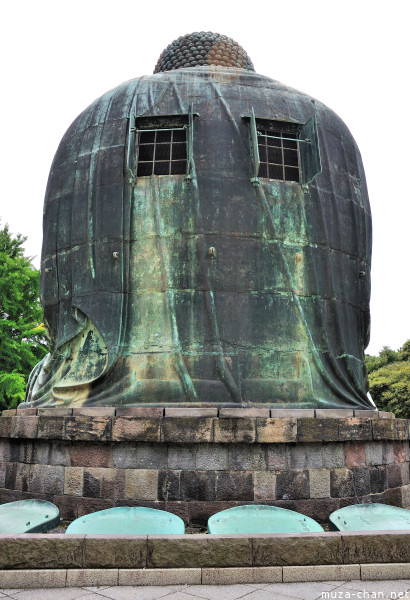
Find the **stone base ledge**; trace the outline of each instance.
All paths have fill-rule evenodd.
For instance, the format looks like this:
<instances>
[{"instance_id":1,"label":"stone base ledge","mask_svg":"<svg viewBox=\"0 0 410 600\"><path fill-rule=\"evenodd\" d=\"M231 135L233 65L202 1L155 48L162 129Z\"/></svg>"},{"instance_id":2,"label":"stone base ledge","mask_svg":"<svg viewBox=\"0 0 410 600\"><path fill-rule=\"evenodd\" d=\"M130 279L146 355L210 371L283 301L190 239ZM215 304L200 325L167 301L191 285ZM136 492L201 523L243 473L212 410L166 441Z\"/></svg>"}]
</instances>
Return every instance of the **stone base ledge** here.
<instances>
[{"instance_id":1,"label":"stone base ledge","mask_svg":"<svg viewBox=\"0 0 410 600\"><path fill-rule=\"evenodd\" d=\"M274 567L278 568L303 567L308 575L312 567L329 565L328 572L332 566L366 565L390 563L410 564L410 530L403 531L363 532L334 532L294 534L212 535L199 534L138 536L46 534L0 534L0 567L2 573L31 570L42 571L67 569L71 571L89 569L119 570L124 569L151 569L159 573L161 569L210 569ZM94 585L88 582L80 585Z\"/></svg>"},{"instance_id":2,"label":"stone base ledge","mask_svg":"<svg viewBox=\"0 0 410 600\"><path fill-rule=\"evenodd\" d=\"M380 414L373 415L371 410L367 415L357 416L343 416L337 411L331 411L324 418L317 408L317 417L291 416L292 410L285 416L269 416L258 413L256 409L249 409L253 414L246 413L244 409L231 409L237 411L229 414L228 409L219 409L219 416L194 413L186 413L184 409L174 409L180 411L170 414L150 416L146 413L130 415L102 414L103 409L95 409L95 413L90 412L71 414L55 414L62 409L48 409L47 413L38 408L38 414L26 413L36 408L12 411L4 411L0 420L0 438L38 439L77 441L121 442L136 441L151 443L192 444L205 443L269 443L317 442L392 440L408 440L410 436L410 420L391 418L380 418ZM73 411L78 409L64 409Z\"/></svg>"},{"instance_id":3,"label":"stone base ledge","mask_svg":"<svg viewBox=\"0 0 410 600\"><path fill-rule=\"evenodd\" d=\"M340 418L355 417L378 418L394 418L394 414L390 412L374 410L352 409L312 409L257 407L205 407L201 408L140 406L128 407L76 407L72 408L60 406L46 408L27 408L7 409L2 411L2 416L94 416L130 416L142 418L169 417L229 417L233 418L244 417L304 418Z\"/></svg>"},{"instance_id":4,"label":"stone base ledge","mask_svg":"<svg viewBox=\"0 0 410 600\"><path fill-rule=\"evenodd\" d=\"M182 585L224 585L292 582L368 580L401 580L410 578L410 563L378 563L376 564L318 565L307 567L293 566L275 567L190 568L162 569L57 569L0 571L0 589L49 588L96 586L159 586Z\"/></svg>"}]
</instances>

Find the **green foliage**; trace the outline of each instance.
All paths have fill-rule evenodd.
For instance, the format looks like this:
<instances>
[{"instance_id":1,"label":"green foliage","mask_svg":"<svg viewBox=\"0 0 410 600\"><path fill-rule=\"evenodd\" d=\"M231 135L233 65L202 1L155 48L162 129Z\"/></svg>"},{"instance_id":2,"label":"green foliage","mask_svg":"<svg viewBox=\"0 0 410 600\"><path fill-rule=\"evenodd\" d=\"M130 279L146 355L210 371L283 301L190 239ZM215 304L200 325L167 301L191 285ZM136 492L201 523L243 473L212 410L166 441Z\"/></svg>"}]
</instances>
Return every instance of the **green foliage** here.
<instances>
[{"instance_id":1,"label":"green foliage","mask_svg":"<svg viewBox=\"0 0 410 600\"><path fill-rule=\"evenodd\" d=\"M12 238L7 223L0 231L0 410L17 406L23 399L28 376L35 365L47 353L47 344L44 327L41 323L42 319L42 312L38 298L39 280L39 272L33 267L29 258L24 255L23 245L26 239L19 234Z\"/></svg>"},{"instance_id":2,"label":"green foliage","mask_svg":"<svg viewBox=\"0 0 410 600\"><path fill-rule=\"evenodd\" d=\"M377 357L366 355L366 364L369 375L369 383L370 393L377 407L381 410L389 411L394 413L396 417L410 419L410 340L407 340L400 350L396 352L385 346Z\"/></svg>"}]
</instances>

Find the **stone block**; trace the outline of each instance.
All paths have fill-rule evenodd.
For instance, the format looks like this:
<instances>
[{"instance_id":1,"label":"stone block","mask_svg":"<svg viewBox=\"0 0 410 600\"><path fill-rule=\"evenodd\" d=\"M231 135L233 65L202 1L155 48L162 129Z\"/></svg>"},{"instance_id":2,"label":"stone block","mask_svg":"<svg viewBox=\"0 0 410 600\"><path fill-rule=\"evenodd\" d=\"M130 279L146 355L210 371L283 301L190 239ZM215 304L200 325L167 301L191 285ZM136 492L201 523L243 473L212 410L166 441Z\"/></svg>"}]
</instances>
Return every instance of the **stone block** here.
<instances>
[{"instance_id":1,"label":"stone block","mask_svg":"<svg viewBox=\"0 0 410 600\"><path fill-rule=\"evenodd\" d=\"M165 417L218 417L218 408L185 408L169 407L165 407Z\"/></svg>"},{"instance_id":2,"label":"stone block","mask_svg":"<svg viewBox=\"0 0 410 600\"><path fill-rule=\"evenodd\" d=\"M64 491L64 467L59 466L39 465L30 465L29 487L28 488L30 492L61 495Z\"/></svg>"},{"instance_id":3,"label":"stone block","mask_svg":"<svg viewBox=\"0 0 410 600\"><path fill-rule=\"evenodd\" d=\"M126 484L125 483L127 470L108 468L89 468L84 470L84 495L86 496L85 492L86 476L91 476L100 481L100 493L101 497L116 500L124 500Z\"/></svg>"},{"instance_id":4,"label":"stone block","mask_svg":"<svg viewBox=\"0 0 410 600\"><path fill-rule=\"evenodd\" d=\"M19 589L54 588L64 588L66 584L66 578L67 570L63 568L61 569L24 570L0 571L0 588L5 589L13 588Z\"/></svg>"},{"instance_id":5,"label":"stone block","mask_svg":"<svg viewBox=\"0 0 410 600\"><path fill-rule=\"evenodd\" d=\"M354 479L353 474L351 470L347 468L333 469L330 474L330 485L331 497L336 497L341 498L350 497L355 495L354 486Z\"/></svg>"},{"instance_id":6,"label":"stone block","mask_svg":"<svg viewBox=\"0 0 410 600\"><path fill-rule=\"evenodd\" d=\"M387 480L386 467L382 465L383 466L378 466L370 467L369 471L370 475L370 485L371 493L380 493L384 492L387 488Z\"/></svg>"},{"instance_id":7,"label":"stone block","mask_svg":"<svg viewBox=\"0 0 410 600\"><path fill-rule=\"evenodd\" d=\"M373 433L373 440L396 440L396 430L395 423L393 419L385 418L380 418L378 419L374 419L372 423Z\"/></svg>"},{"instance_id":8,"label":"stone block","mask_svg":"<svg viewBox=\"0 0 410 600\"><path fill-rule=\"evenodd\" d=\"M323 465L324 468L340 468L345 466L345 462L344 445L340 443L322 443Z\"/></svg>"},{"instance_id":9,"label":"stone block","mask_svg":"<svg viewBox=\"0 0 410 600\"><path fill-rule=\"evenodd\" d=\"M144 418L149 419L162 418L164 413L164 407L139 407L135 406L133 407L117 407L115 413L118 418L123 416Z\"/></svg>"},{"instance_id":10,"label":"stone block","mask_svg":"<svg viewBox=\"0 0 410 600\"><path fill-rule=\"evenodd\" d=\"M228 468L228 447L220 444L198 444L196 447L196 468L202 470L223 470Z\"/></svg>"},{"instance_id":11,"label":"stone block","mask_svg":"<svg viewBox=\"0 0 410 600\"><path fill-rule=\"evenodd\" d=\"M10 441L9 439L0 439L0 463L9 461L10 459L11 454Z\"/></svg>"},{"instance_id":12,"label":"stone block","mask_svg":"<svg viewBox=\"0 0 410 600\"><path fill-rule=\"evenodd\" d=\"M227 585L261 583L277 583L282 582L282 567L233 567L229 568L206 568L202 569L202 585Z\"/></svg>"},{"instance_id":13,"label":"stone block","mask_svg":"<svg viewBox=\"0 0 410 600\"><path fill-rule=\"evenodd\" d=\"M250 417L245 417L241 418L223 418L215 419L214 440L217 443L254 443L256 438L256 432L255 419Z\"/></svg>"},{"instance_id":14,"label":"stone block","mask_svg":"<svg viewBox=\"0 0 410 600\"><path fill-rule=\"evenodd\" d=\"M337 409L333 408L331 409L315 409L315 416L318 418L336 418L345 419L353 416L353 409Z\"/></svg>"},{"instance_id":15,"label":"stone block","mask_svg":"<svg viewBox=\"0 0 410 600\"><path fill-rule=\"evenodd\" d=\"M13 417L14 421L14 425L12 433L12 437L16 437L20 439L24 438L33 439L37 438L38 427L39 417L35 416L16 416L18 417Z\"/></svg>"},{"instance_id":16,"label":"stone block","mask_svg":"<svg viewBox=\"0 0 410 600\"><path fill-rule=\"evenodd\" d=\"M99 535L87 535L84 547L84 568L101 568L114 569L118 568L129 569L137 569L146 567L147 554L147 536L134 536L104 535L103 537Z\"/></svg>"},{"instance_id":17,"label":"stone block","mask_svg":"<svg viewBox=\"0 0 410 600\"><path fill-rule=\"evenodd\" d=\"M309 498L310 493L309 478L309 471L305 470L289 470L289 471L278 473L276 479L276 498L288 500L304 498Z\"/></svg>"},{"instance_id":18,"label":"stone block","mask_svg":"<svg viewBox=\"0 0 410 600\"><path fill-rule=\"evenodd\" d=\"M83 497L79 498L76 498L77 510L77 518L87 514L111 508L114 506L114 501L110 499L97 498L87 497ZM122 500L122 505L124 502Z\"/></svg>"},{"instance_id":19,"label":"stone block","mask_svg":"<svg viewBox=\"0 0 410 600\"><path fill-rule=\"evenodd\" d=\"M310 494L310 498L326 498L330 497L330 471L327 469L309 469Z\"/></svg>"},{"instance_id":20,"label":"stone block","mask_svg":"<svg viewBox=\"0 0 410 600\"><path fill-rule=\"evenodd\" d=\"M77 441L81 440L86 441L111 441L113 417L105 416L74 416L70 417L65 417L65 424L64 439Z\"/></svg>"},{"instance_id":21,"label":"stone block","mask_svg":"<svg viewBox=\"0 0 410 600\"><path fill-rule=\"evenodd\" d=\"M64 484L64 495L77 496L83 496L83 483L84 479L83 472L84 471L82 467L65 467Z\"/></svg>"},{"instance_id":22,"label":"stone block","mask_svg":"<svg viewBox=\"0 0 410 600\"><path fill-rule=\"evenodd\" d=\"M136 468L147 469L168 469L168 447L164 444L138 444L136 447L137 455Z\"/></svg>"},{"instance_id":23,"label":"stone block","mask_svg":"<svg viewBox=\"0 0 410 600\"><path fill-rule=\"evenodd\" d=\"M216 472L216 496L218 500L225 501L253 501L254 497L253 481L252 474L244 471L233 471L229 472Z\"/></svg>"},{"instance_id":24,"label":"stone block","mask_svg":"<svg viewBox=\"0 0 410 600\"><path fill-rule=\"evenodd\" d=\"M408 430L407 420L405 419L396 419L394 420L395 426L395 439L398 440L407 440L409 439Z\"/></svg>"},{"instance_id":25,"label":"stone block","mask_svg":"<svg viewBox=\"0 0 410 600\"><path fill-rule=\"evenodd\" d=\"M15 484L15 489L24 491L28 491L30 476L30 465L26 464L17 463L16 467Z\"/></svg>"},{"instance_id":26,"label":"stone block","mask_svg":"<svg viewBox=\"0 0 410 600\"><path fill-rule=\"evenodd\" d=\"M49 460L49 464L54 465L69 466L71 463L71 453L70 455L71 448L69 444L65 442L56 440L51 443L51 445L48 460Z\"/></svg>"},{"instance_id":27,"label":"stone block","mask_svg":"<svg viewBox=\"0 0 410 600\"><path fill-rule=\"evenodd\" d=\"M200 500L205 501L216 501L216 481L215 472L211 471L187 471L183 470L180 475L180 499L184 501Z\"/></svg>"},{"instance_id":28,"label":"stone block","mask_svg":"<svg viewBox=\"0 0 410 600\"><path fill-rule=\"evenodd\" d=\"M0 538L2 550L0 554L0 568L5 570L8 569L31 569L34 567L37 569L52 569L81 568L83 559L83 552L85 536L81 535L49 534L50 535L40 534L1 534Z\"/></svg>"},{"instance_id":29,"label":"stone block","mask_svg":"<svg viewBox=\"0 0 410 600\"><path fill-rule=\"evenodd\" d=\"M410 579L410 563L388 563L382 564L379 563L375 564L369 564L361 566L362 581L375 580L406 580ZM399 598L404 598L408 597L408 592L402 592L401 596L399 592L396 597Z\"/></svg>"},{"instance_id":30,"label":"stone block","mask_svg":"<svg viewBox=\"0 0 410 600\"><path fill-rule=\"evenodd\" d=\"M223 408L219 409L219 417L224 418L240 418L249 417L253 418L258 417L270 417L270 408L247 407L249 408Z\"/></svg>"},{"instance_id":31,"label":"stone block","mask_svg":"<svg viewBox=\"0 0 410 600\"><path fill-rule=\"evenodd\" d=\"M168 468L172 470L191 470L195 468L195 452L193 446L185 446L187 447L177 445L173 446L168 446Z\"/></svg>"},{"instance_id":32,"label":"stone block","mask_svg":"<svg viewBox=\"0 0 410 600\"><path fill-rule=\"evenodd\" d=\"M295 469L312 469L317 468L319 469L323 467L323 456L321 444L314 444L300 443L290 447L290 468Z\"/></svg>"},{"instance_id":33,"label":"stone block","mask_svg":"<svg viewBox=\"0 0 410 600\"><path fill-rule=\"evenodd\" d=\"M276 497L276 474L270 471L256 471L253 473L254 485L254 500L257 501L274 500Z\"/></svg>"},{"instance_id":34,"label":"stone block","mask_svg":"<svg viewBox=\"0 0 410 600\"><path fill-rule=\"evenodd\" d=\"M332 441L334 442L338 440L339 420L335 418L303 418L298 420L298 440L301 442L311 442Z\"/></svg>"},{"instance_id":35,"label":"stone block","mask_svg":"<svg viewBox=\"0 0 410 600\"><path fill-rule=\"evenodd\" d=\"M38 440L10 440L10 458L10 462L19 462L30 463L35 462L34 450L38 443ZM8 442L9 440L4 440Z\"/></svg>"},{"instance_id":36,"label":"stone block","mask_svg":"<svg viewBox=\"0 0 410 600\"><path fill-rule=\"evenodd\" d=\"M283 508L289 508L290 510L294 510L309 517L322 524L327 523L330 514L340 508L340 500L336 498L331 498L320 498L300 499L295 501L295 505L287 507L283 505Z\"/></svg>"},{"instance_id":37,"label":"stone block","mask_svg":"<svg viewBox=\"0 0 410 600\"><path fill-rule=\"evenodd\" d=\"M20 490L14 490L4 489L0 488L0 504L21 500L23 497L23 492Z\"/></svg>"},{"instance_id":38,"label":"stone block","mask_svg":"<svg viewBox=\"0 0 410 600\"><path fill-rule=\"evenodd\" d=\"M127 417L116 417L113 422L112 437L112 441L130 441L153 442L160 442L161 418L154 418L150 419L135 417Z\"/></svg>"},{"instance_id":39,"label":"stone block","mask_svg":"<svg viewBox=\"0 0 410 600\"><path fill-rule=\"evenodd\" d=\"M2 488L6 487L6 477L7 463L3 462L5 461L0 461L0 488Z\"/></svg>"},{"instance_id":40,"label":"stone block","mask_svg":"<svg viewBox=\"0 0 410 600\"><path fill-rule=\"evenodd\" d=\"M400 487L402 484L402 474L401 465L397 464L396 464L386 466L387 480L387 488L393 488Z\"/></svg>"},{"instance_id":41,"label":"stone block","mask_svg":"<svg viewBox=\"0 0 410 600\"><path fill-rule=\"evenodd\" d=\"M112 445L101 443L96 444L84 442L80 442L78 443L73 443L71 450L71 466L92 467L107 467L111 466L112 458Z\"/></svg>"},{"instance_id":42,"label":"stone block","mask_svg":"<svg viewBox=\"0 0 410 600\"><path fill-rule=\"evenodd\" d=\"M38 426L37 437L40 439L45 439L49 440L54 439L63 439L65 432L65 420L69 417L61 416L52 416L40 415L38 418Z\"/></svg>"},{"instance_id":43,"label":"stone block","mask_svg":"<svg viewBox=\"0 0 410 600\"><path fill-rule=\"evenodd\" d=\"M51 444L53 442L46 440L37 440L34 446L33 451L33 462L36 464L50 464Z\"/></svg>"},{"instance_id":44,"label":"stone block","mask_svg":"<svg viewBox=\"0 0 410 600\"><path fill-rule=\"evenodd\" d=\"M180 501L180 471L160 471L158 474L158 481L157 496L158 500L169 501Z\"/></svg>"},{"instance_id":45,"label":"stone block","mask_svg":"<svg viewBox=\"0 0 410 600\"><path fill-rule=\"evenodd\" d=\"M37 411L38 416L72 416L73 412L73 408L63 407L54 407L50 408L38 408Z\"/></svg>"},{"instance_id":46,"label":"stone block","mask_svg":"<svg viewBox=\"0 0 410 600\"><path fill-rule=\"evenodd\" d=\"M345 460L345 467L356 467L363 466L367 464L366 455L366 446L361 442L351 442L345 444L344 448Z\"/></svg>"},{"instance_id":47,"label":"stone block","mask_svg":"<svg viewBox=\"0 0 410 600\"><path fill-rule=\"evenodd\" d=\"M390 441L384 441L386 442L381 442L382 446L382 463L388 465L386 464L391 464L395 463L394 448L394 442Z\"/></svg>"},{"instance_id":48,"label":"stone block","mask_svg":"<svg viewBox=\"0 0 410 600\"><path fill-rule=\"evenodd\" d=\"M37 409L35 408L25 408L21 409L17 408L16 416L36 416L37 414Z\"/></svg>"},{"instance_id":49,"label":"stone block","mask_svg":"<svg viewBox=\"0 0 410 600\"><path fill-rule=\"evenodd\" d=\"M396 463L402 463L409 459L406 458L406 450L409 446L408 442L398 441L393 443L394 461Z\"/></svg>"},{"instance_id":50,"label":"stone block","mask_svg":"<svg viewBox=\"0 0 410 600\"><path fill-rule=\"evenodd\" d=\"M273 418L315 418L315 409L270 409L270 416Z\"/></svg>"},{"instance_id":51,"label":"stone block","mask_svg":"<svg viewBox=\"0 0 410 600\"><path fill-rule=\"evenodd\" d=\"M343 563L365 564L372 563L410 563L410 531L394 531L370 532L341 532L343 548Z\"/></svg>"},{"instance_id":52,"label":"stone block","mask_svg":"<svg viewBox=\"0 0 410 600\"><path fill-rule=\"evenodd\" d=\"M380 502L386 504L401 507L402 501L402 490L401 486L396 488L389 488L385 490L381 496Z\"/></svg>"},{"instance_id":53,"label":"stone block","mask_svg":"<svg viewBox=\"0 0 410 600\"><path fill-rule=\"evenodd\" d=\"M250 537L245 535L237 535L221 536L217 535L207 536L198 534L190 535L156 536L148 536L148 547L147 568L168 568L229 567L233 566L237 567L252 566L252 541Z\"/></svg>"},{"instance_id":54,"label":"stone block","mask_svg":"<svg viewBox=\"0 0 410 600\"><path fill-rule=\"evenodd\" d=\"M95 569L68 569L67 572L66 586L69 587L102 586L118 586L118 569L97 568Z\"/></svg>"},{"instance_id":55,"label":"stone block","mask_svg":"<svg viewBox=\"0 0 410 600\"><path fill-rule=\"evenodd\" d=\"M259 444L249 446L241 445L230 445L228 451L229 470L265 470L266 466L265 447Z\"/></svg>"},{"instance_id":56,"label":"stone block","mask_svg":"<svg viewBox=\"0 0 410 600\"><path fill-rule=\"evenodd\" d=\"M13 421L14 416L4 416L2 415L0 419L0 438L9 438L11 437ZM3 415L4 413L6 411L3 411Z\"/></svg>"},{"instance_id":57,"label":"stone block","mask_svg":"<svg viewBox=\"0 0 410 600\"><path fill-rule=\"evenodd\" d=\"M5 481L5 487L8 489L14 489L15 487L17 464L18 463L6 463L5 468L5 473L4 477Z\"/></svg>"},{"instance_id":58,"label":"stone block","mask_svg":"<svg viewBox=\"0 0 410 600\"><path fill-rule=\"evenodd\" d=\"M158 500L158 475L158 471L154 470L134 469L127 469L125 472L125 498L129 499L144 500Z\"/></svg>"},{"instance_id":59,"label":"stone block","mask_svg":"<svg viewBox=\"0 0 410 600\"><path fill-rule=\"evenodd\" d=\"M119 570L119 581L118 585L123 586L161 586L184 585L200 585L202 576L201 572L201 568L180 568L176 569L133 569Z\"/></svg>"},{"instance_id":60,"label":"stone block","mask_svg":"<svg viewBox=\"0 0 410 600\"><path fill-rule=\"evenodd\" d=\"M355 493L354 495L358 497L367 495L371 493L370 474L370 470L366 467L356 467L350 470L353 472L354 485Z\"/></svg>"},{"instance_id":61,"label":"stone block","mask_svg":"<svg viewBox=\"0 0 410 600\"><path fill-rule=\"evenodd\" d=\"M1 412L1 417L11 417L16 416L17 410L15 409L6 409Z\"/></svg>"},{"instance_id":62,"label":"stone block","mask_svg":"<svg viewBox=\"0 0 410 600\"><path fill-rule=\"evenodd\" d=\"M190 523L190 519L189 506L192 502L182 501L168 501L164 503L164 510L173 514L181 518L184 522L186 524Z\"/></svg>"},{"instance_id":63,"label":"stone block","mask_svg":"<svg viewBox=\"0 0 410 600\"><path fill-rule=\"evenodd\" d=\"M207 521L213 514L233 507L244 502L227 501L229 502L220 501L212 502L192 501L186 504L188 509L189 517L188 523L200 526L207 527Z\"/></svg>"},{"instance_id":64,"label":"stone block","mask_svg":"<svg viewBox=\"0 0 410 600\"><path fill-rule=\"evenodd\" d=\"M380 465L384 463L383 456L383 442L377 441L369 442L365 443L366 463L369 465Z\"/></svg>"},{"instance_id":65,"label":"stone block","mask_svg":"<svg viewBox=\"0 0 410 600\"><path fill-rule=\"evenodd\" d=\"M332 581L345 581L360 580L360 565L340 565L314 565L309 567L307 566L287 566L283 567L283 582L289 583L294 582Z\"/></svg>"},{"instance_id":66,"label":"stone block","mask_svg":"<svg viewBox=\"0 0 410 600\"><path fill-rule=\"evenodd\" d=\"M379 411L375 410L354 409L354 416L357 417L363 417L372 419L376 418L379 418L378 412Z\"/></svg>"},{"instance_id":67,"label":"stone block","mask_svg":"<svg viewBox=\"0 0 410 600\"><path fill-rule=\"evenodd\" d=\"M253 566L260 566L330 565L342 563L342 539L340 533L326 532L322 534L314 533L282 534L269 535L269 534L252 536L253 548Z\"/></svg>"},{"instance_id":68,"label":"stone block","mask_svg":"<svg viewBox=\"0 0 410 600\"><path fill-rule=\"evenodd\" d=\"M409 482L409 474L410 476L409 469L409 464L407 463L400 463L402 485L407 485Z\"/></svg>"},{"instance_id":69,"label":"stone block","mask_svg":"<svg viewBox=\"0 0 410 600\"><path fill-rule=\"evenodd\" d=\"M137 468L137 454L136 445L132 443L126 442L122 442L120 443L116 443L112 445L112 466L115 468Z\"/></svg>"},{"instance_id":70,"label":"stone block","mask_svg":"<svg viewBox=\"0 0 410 600\"><path fill-rule=\"evenodd\" d=\"M270 470L283 470L289 468L290 456L290 446L282 444L268 444L266 450L266 454L267 468Z\"/></svg>"},{"instance_id":71,"label":"stone block","mask_svg":"<svg viewBox=\"0 0 410 600\"><path fill-rule=\"evenodd\" d=\"M101 469L95 468L89 468L93 471L91 473L88 467L84 469L83 484L83 496L86 497L98 498L101 497L101 483L100 478L98 472Z\"/></svg>"},{"instance_id":72,"label":"stone block","mask_svg":"<svg viewBox=\"0 0 410 600\"><path fill-rule=\"evenodd\" d=\"M161 429L161 441L171 443L182 443L186 444L193 443L208 443L213 441L213 427L214 419L209 417L175 417L163 419Z\"/></svg>"},{"instance_id":73,"label":"stone block","mask_svg":"<svg viewBox=\"0 0 410 600\"><path fill-rule=\"evenodd\" d=\"M402 496L402 507L409 509L410 507L410 485L406 485L401 488Z\"/></svg>"},{"instance_id":74,"label":"stone block","mask_svg":"<svg viewBox=\"0 0 410 600\"><path fill-rule=\"evenodd\" d=\"M116 411L115 407L106 407L102 406L88 407L82 406L84 407L73 407L73 416L84 416L99 417L114 416Z\"/></svg>"},{"instance_id":75,"label":"stone block","mask_svg":"<svg viewBox=\"0 0 410 600\"><path fill-rule=\"evenodd\" d=\"M378 411L378 417L381 419L394 419L395 417L394 413L385 411Z\"/></svg>"},{"instance_id":76,"label":"stone block","mask_svg":"<svg viewBox=\"0 0 410 600\"><path fill-rule=\"evenodd\" d=\"M297 442L297 418L279 418L281 419L273 418L256 418L256 441L260 443L282 443Z\"/></svg>"},{"instance_id":77,"label":"stone block","mask_svg":"<svg viewBox=\"0 0 410 600\"><path fill-rule=\"evenodd\" d=\"M339 440L344 441L349 440L360 441L372 440L372 420L370 419L359 417L354 417L350 418L339 419Z\"/></svg>"}]
</instances>

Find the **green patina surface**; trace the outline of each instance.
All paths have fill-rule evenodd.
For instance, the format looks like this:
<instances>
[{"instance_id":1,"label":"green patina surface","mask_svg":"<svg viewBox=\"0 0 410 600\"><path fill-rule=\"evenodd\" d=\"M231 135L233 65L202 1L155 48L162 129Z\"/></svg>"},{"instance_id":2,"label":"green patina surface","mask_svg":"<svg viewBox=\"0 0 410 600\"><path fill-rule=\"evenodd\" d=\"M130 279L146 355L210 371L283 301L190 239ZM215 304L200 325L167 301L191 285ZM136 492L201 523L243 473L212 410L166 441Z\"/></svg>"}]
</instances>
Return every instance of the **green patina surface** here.
<instances>
[{"instance_id":1,"label":"green patina surface","mask_svg":"<svg viewBox=\"0 0 410 600\"><path fill-rule=\"evenodd\" d=\"M177 70L131 81L103 96L81 114L64 137L53 164L46 196L41 295L53 345L52 354L33 372L27 398L30 406L87 405L179 404L184 406L261 404L282 407L373 407L368 399L364 355L369 329L370 212L360 155L346 127L330 110L301 93L252 72L212 67ZM317 123L322 170L302 184L261 178L255 181L250 144L249 117L253 110L256 119L272 119L300 124ZM136 177L138 149L135 125L140 118L183 115L187 122L189 157L187 175Z\"/></svg>"}]
</instances>

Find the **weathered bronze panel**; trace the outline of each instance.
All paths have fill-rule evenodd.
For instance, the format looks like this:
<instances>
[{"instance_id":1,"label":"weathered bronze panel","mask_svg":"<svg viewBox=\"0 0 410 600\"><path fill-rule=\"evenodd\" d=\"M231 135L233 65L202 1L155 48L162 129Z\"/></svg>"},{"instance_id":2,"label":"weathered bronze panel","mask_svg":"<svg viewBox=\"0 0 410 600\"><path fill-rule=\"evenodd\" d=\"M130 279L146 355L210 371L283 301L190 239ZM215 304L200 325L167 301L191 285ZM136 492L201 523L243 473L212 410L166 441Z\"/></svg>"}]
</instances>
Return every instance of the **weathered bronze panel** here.
<instances>
[{"instance_id":1,"label":"weathered bronze panel","mask_svg":"<svg viewBox=\"0 0 410 600\"><path fill-rule=\"evenodd\" d=\"M51 355L33 371L27 395L29 406L171 404L194 406L263 404L281 407L373 407L367 393L364 351L369 335L371 220L361 156L346 126L330 109L309 97L250 70L210 65L172 70L129 81L99 98L76 119L62 140L51 169L45 201L41 296L53 345ZM263 179L253 186L248 123L245 118L253 110L257 118L304 124L316 118L322 171L306 184ZM137 152L130 120L138 117L189 114L191 109L196 115L193 126L193 162L190 180L183 175L134 177Z\"/></svg>"}]
</instances>

